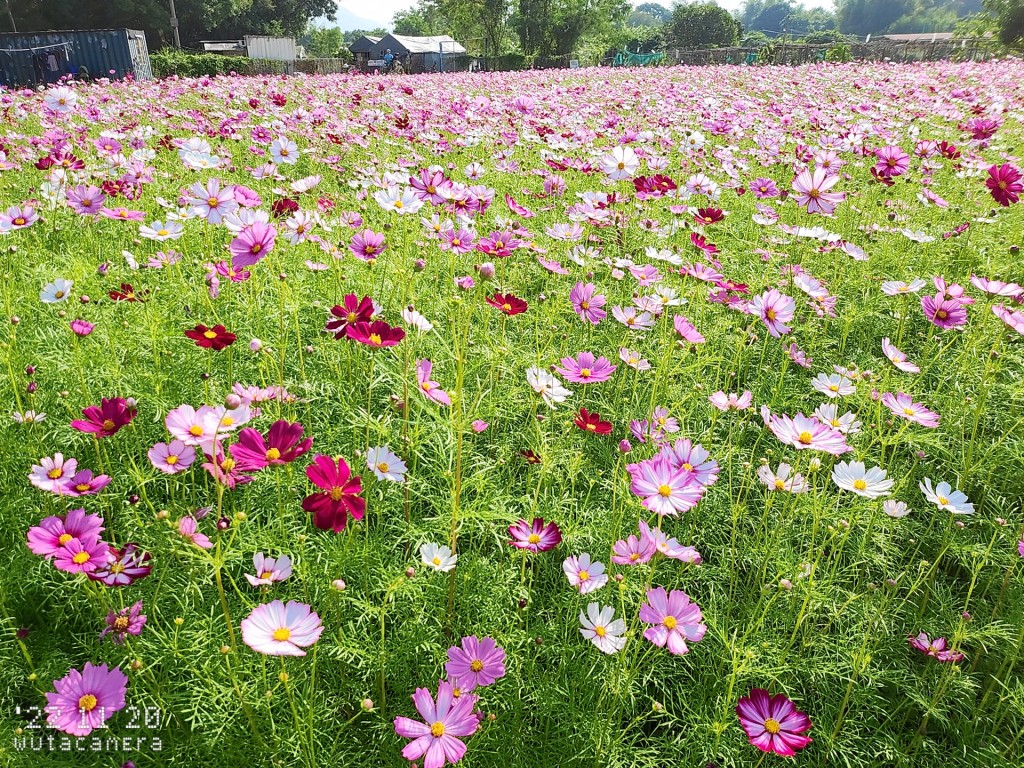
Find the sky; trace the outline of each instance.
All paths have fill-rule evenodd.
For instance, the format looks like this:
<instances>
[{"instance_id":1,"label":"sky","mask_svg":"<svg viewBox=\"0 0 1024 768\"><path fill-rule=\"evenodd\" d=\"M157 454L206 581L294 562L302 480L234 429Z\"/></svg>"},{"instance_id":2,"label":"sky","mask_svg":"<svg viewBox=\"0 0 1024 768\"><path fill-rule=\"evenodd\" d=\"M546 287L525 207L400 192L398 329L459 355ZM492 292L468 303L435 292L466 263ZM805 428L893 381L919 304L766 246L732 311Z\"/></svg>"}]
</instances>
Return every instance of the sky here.
<instances>
[{"instance_id":1,"label":"sky","mask_svg":"<svg viewBox=\"0 0 1024 768\"><path fill-rule=\"evenodd\" d=\"M338 0L338 6L349 14L371 23L367 25L373 27L380 26L390 28L392 19L395 13L415 6L417 0L342 0ZM731 11L737 9L743 4L743 0L717 0L718 4ZM832 0L804 0L803 4L809 7L832 7ZM631 0L634 6L641 4L646 0ZM671 8L672 2L662 2L661 5ZM348 20L339 17L339 23ZM356 23L350 19L348 23Z\"/></svg>"}]
</instances>

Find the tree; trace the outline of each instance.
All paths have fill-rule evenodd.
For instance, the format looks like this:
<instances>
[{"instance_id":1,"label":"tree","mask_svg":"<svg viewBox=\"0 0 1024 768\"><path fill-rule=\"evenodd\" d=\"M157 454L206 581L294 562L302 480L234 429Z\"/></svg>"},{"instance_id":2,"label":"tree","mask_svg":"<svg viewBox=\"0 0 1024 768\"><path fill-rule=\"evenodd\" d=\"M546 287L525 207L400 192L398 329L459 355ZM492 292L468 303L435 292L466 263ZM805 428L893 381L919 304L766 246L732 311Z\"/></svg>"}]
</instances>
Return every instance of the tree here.
<instances>
[{"instance_id":1,"label":"tree","mask_svg":"<svg viewBox=\"0 0 1024 768\"><path fill-rule=\"evenodd\" d=\"M529 56L566 57L573 53L580 38L623 21L631 10L626 0L519 0L519 9L516 27L523 52Z\"/></svg>"},{"instance_id":2,"label":"tree","mask_svg":"<svg viewBox=\"0 0 1024 768\"><path fill-rule=\"evenodd\" d=\"M741 31L741 24L724 9L713 2L700 2L687 5L677 5L673 11L672 19L666 26L666 38L671 45L682 48L699 47L725 47L733 45L737 42Z\"/></svg>"},{"instance_id":3,"label":"tree","mask_svg":"<svg viewBox=\"0 0 1024 768\"><path fill-rule=\"evenodd\" d=\"M911 0L842 0L838 6L837 13L840 32L864 37L869 34L878 34L885 31L895 22L911 10Z\"/></svg>"},{"instance_id":4,"label":"tree","mask_svg":"<svg viewBox=\"0 0 1024 768\"><path fill-rule=\"evenodd\" d=\"M985 6L991 17L995 17L995 24L1000 42L1007 46L1016 48L1024 46L1024 3L1020 0L986 0Z\"/></svg>"},{"instance_id":5,"label":"tree","mask_svg":"<svg viewBox=\"0 0 1024 768\"><path fill-rule=\"evenodd\" d=\"M312 58L336 58L345 47L343 34L339 27L319 28L314 28L309 29L303 40L307 55Z\"/></svg>"},{"instance_id":6,"label":"tree","mask_svg":"<svg viewBox=\"0 0 1024 768\"><path fill-rule=\"evenodd\" d=\"M666 23L672 18L672 11L660 3L652 2L645 2L635 7L636 12L646 14L655 18L662 23Z\"/></svg>"}]
</instances>

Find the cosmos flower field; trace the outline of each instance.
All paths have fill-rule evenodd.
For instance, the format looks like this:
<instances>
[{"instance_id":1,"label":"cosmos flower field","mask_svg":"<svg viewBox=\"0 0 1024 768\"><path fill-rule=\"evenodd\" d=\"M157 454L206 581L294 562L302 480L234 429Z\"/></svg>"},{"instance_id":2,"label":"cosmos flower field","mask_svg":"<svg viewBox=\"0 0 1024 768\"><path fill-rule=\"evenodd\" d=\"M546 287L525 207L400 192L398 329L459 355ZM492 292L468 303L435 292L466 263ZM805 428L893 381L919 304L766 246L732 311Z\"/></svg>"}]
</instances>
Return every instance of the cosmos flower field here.
<instances>
[{"instance_id":1,"label":"cosmos flower field","mask_svg":"<svg viewBox=\"0 0 1024 768\"><path fill-rule=\"evenodd\" d=\"M1020 766L1023 728L1024 388L1021 132L1024 62L552 72L437 76L244 78L119 82L0 92L0 250L4 312L0 608L3 763L22 766L761 766L791 761L809 766Z\"/></svg>"}]
</instances>

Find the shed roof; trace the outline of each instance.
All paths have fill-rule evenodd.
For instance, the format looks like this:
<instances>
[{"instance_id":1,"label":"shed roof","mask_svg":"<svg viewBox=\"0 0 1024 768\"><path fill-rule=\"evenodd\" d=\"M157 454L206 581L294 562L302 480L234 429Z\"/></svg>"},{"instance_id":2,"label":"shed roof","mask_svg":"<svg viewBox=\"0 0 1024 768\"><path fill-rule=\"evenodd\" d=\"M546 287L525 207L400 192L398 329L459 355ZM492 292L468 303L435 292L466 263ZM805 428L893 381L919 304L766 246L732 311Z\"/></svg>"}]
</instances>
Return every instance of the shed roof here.
<instances>
[{"instance_id":1,"label":"shed roof","mask_svg":"<svg viewBox=\"0 0 1024 768\"><path fill-rule=\"evenodd\" d=\"M349 47L349 50L354 53L367 53L376 47L382 38L375 36L363 35L355 40Z\"/></svg>"},{"instance_id":2,"label":"shed roof","mask_svg":"<svg viewBox=\"0 0 1024 768\"><path fill-rule=\"evenodd\" d=\"M446 54L466 53L466 49L451 37L446 35L423 37L417 37L389 34L378 43L404 53L437 53L441 51Z\"/></svg>"}]
</instances>

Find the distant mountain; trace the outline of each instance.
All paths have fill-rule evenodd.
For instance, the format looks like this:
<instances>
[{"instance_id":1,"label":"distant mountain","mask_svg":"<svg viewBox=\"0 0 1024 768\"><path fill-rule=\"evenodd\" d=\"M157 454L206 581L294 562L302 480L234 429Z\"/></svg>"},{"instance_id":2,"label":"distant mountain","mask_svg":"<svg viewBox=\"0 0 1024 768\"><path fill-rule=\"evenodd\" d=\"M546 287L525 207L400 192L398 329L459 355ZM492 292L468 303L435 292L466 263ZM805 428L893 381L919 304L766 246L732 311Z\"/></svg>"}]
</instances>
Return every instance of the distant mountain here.
<instances>
[{"instance_id":1,"label":"distant mountain","mask_svg":"<svg viewBox=\"0 0 1024 768\"><path fill-rule=\"evenodd\" d=\"M314 19L311 23L318 27L330 27L337 26L343 31L372 29L380 27L390 28L391 24L390 19L371 19L358 16L342 7L338 7L334 21L321 17Z\"/></svg>"}]
</instances>

